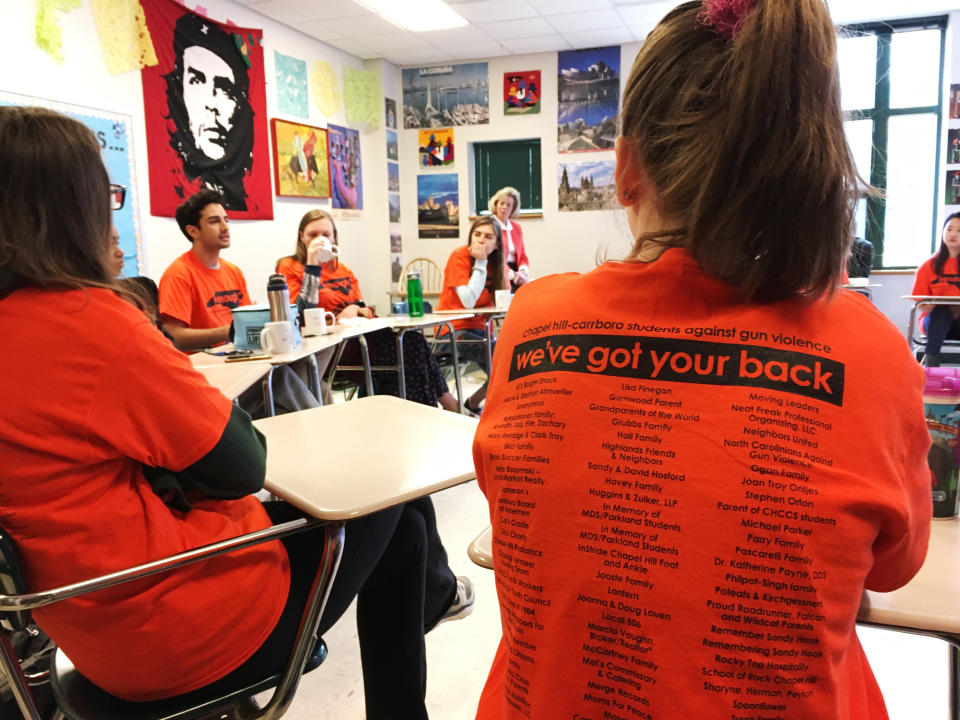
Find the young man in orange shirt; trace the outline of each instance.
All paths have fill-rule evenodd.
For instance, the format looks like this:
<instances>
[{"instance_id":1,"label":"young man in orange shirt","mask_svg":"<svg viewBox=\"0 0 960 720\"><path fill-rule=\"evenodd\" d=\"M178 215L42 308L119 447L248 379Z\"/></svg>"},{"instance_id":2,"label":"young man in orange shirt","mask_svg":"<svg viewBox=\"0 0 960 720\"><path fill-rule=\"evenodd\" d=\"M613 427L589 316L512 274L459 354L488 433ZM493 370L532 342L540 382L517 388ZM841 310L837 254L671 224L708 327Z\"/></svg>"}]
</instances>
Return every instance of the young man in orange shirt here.
<instances>
[{"instance_id":1,"label":"young man in orange shirt","mask_svg":"<svg viewBox=\"0 0 960 720\"><path fill-rule=\"evenodd\" d=\"M196 193L177 208L176 217L180 229L192 244L192 248L176 259L163 274L159 287L161 321L165 330L173 337L178 348L184 351L193 351L228 341L232 322L232 309L251 303L243 274L238 267L220 257L221 251L230 246L229 218L224 207L224 198L216 191L205 189Z\"/></svg>"}]
</instances>

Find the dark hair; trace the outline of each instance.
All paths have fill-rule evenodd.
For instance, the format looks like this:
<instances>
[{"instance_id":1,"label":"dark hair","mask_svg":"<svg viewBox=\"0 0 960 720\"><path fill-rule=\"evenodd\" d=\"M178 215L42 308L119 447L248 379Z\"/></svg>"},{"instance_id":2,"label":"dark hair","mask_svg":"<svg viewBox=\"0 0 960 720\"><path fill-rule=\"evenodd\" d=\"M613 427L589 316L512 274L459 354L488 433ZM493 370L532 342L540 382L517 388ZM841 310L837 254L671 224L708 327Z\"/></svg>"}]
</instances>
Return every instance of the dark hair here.
<instances>
[{"instance_id":1,"label":"dark hair","mask_svg":"<svg viewBox=\"0 0 960 720\"><path fill-rule=\"evenodd\" d=\"M945 264L949 257L949 252L943 240L943 236L946 228L950 221L954 219L960 219L960 212L956 212L947 216L943 224L941 231L941 237L937 253L934 262L933 268L936 275L941 275Z\"/></svg>"},{"instance_id":2,"label":"dark hair","mask_svg":"<svg viewBox=\"0 0 960 720\"><path fill-rule=\"evenodd\" d=\"M17 283L42 287L101 287L116 290L108 258L112 248L111 231L112 221L109 178L101 158L100 147L92 132L81 122L47 109L36 107L0 106L0 268L6 275L18 277Z\"/></svg>"},{"instance_id":3,"label":"dark hair","mask_svg":"<svg viewBox=\"0 0 960 720\"><path fill-rule=\"evenodd\" d=\"M755 0L730 40L698 21L704 3L687 2L672 10L648 36L636 59L624 92L620 131L655 189L661 215L677 220L679 227L637 237L633 256L646 241L685 246L707 274L740 289L745 298L762 303L799 295L819 296L837 287L852 236L852 217L859 178L845 139L836 58L836 33L823 0ZM632 189L617 188L624 196Z\"/></svg>"},{"instance_id":4,"label":"dark hair","mask_svg":"<svg viewBox=\"0 0 960 720\"><path fill-rule=\"evenodd\" d=\"M488 290L506 289L506 279L504 271L504 260L501 228L492 216L481 216L472 222L467 237L467 246L469 247L473 233L477 228L483 225L490 225L494 231L497 243L496 249L487 256L487 278L485 286ZM471 270L476 260L471 255Z\"/></svg>"},{"instance_id":5,"label":"dark hair","mask_svg":"<svg viewBox=\"0 0 960 720\"><path fill-rule=\"evenodd\" d=\"M325 219L329 221L333 227L334 237L333 239L334 245L338 245L338 233L335 221L331 214L324 210L320 209L313 209L304 214L299 224L297 235L297 240L295 253L289 257L303 264L306 264L306 247L302 240L301 236L306 227L311 223L318 220Z\"/></svg>"},{"instance_id":6,"label":"dark hair","mask_svg":"<svg viewBox=\"0 0 960 720\"><path fill-rule=\"evenodd\" d=\"M192 243L192 239L186 229L189 224L199 228L201 215L207 206L213 204L225 205L225 198L219 193L210 189L203 189L194 194L178 207L175 214L177 222L184 236Z\"/></svg>"},{"instance_id":7,"label":"dark hair","mask_svg":"<svg viewBox=\"0 0 960 720\"><path fill-rule=\"evenodd\" d=\"M232 210L246 210L246 192L243 185L243 176L252 166L254 114L249 101L250 84L247 61L238 48L233 36L208 19L191 13L186 13L177 20L174 31L173 48L176 59L174 69L165 76L170 138L170 146L182 157L184 174L191 182L196 178L225 195L224 206ZM223 158L214 161L197 148L190 127L188 113L183 99L184 51L193 46L204 48L215 54L231 68L234 76L234 83L231 94L237 104L229 134L230 143Z\"/></svg>"}]
</instances>

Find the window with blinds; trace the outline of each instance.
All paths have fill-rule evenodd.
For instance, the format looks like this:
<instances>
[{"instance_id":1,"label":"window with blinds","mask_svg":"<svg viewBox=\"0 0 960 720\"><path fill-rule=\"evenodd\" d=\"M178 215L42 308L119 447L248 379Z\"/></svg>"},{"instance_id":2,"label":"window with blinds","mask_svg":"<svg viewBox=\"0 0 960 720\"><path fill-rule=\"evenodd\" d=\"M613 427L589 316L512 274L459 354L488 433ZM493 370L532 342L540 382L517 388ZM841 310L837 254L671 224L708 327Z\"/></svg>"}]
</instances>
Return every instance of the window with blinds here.
<instances>
[{"instance_id":1,"label":"window with blinds","mask_svg":"<svg viewBox=\"0 0 960 720\"><path fill-rule=\"evenodd\" d=\"M489 198L504 186L511 186L517 189L521 196L521 208L525 211L542 209L541 141L537 139L483 142L473 143L474 161L474 212L478 214L488 211Z\"/></svg>"}]
</instances>

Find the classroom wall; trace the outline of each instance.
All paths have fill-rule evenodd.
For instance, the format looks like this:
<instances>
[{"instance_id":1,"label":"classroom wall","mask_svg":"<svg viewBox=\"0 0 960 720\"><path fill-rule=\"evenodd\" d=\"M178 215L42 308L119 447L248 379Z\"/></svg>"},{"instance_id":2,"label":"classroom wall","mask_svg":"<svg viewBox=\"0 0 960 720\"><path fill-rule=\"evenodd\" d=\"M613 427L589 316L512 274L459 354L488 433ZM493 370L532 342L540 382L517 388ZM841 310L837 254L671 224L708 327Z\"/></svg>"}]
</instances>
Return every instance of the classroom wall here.
<instances>
[{"instance_id":1,"label":"classroom wall","mask_svg":"<svg viewBox=\"0 0 960 720\"><path fill-rule=\"evenodd\" d=\"M0 44L1 90L127 114L132 117L132 144L135 155L145 273L157 280L171 261L190 247L172 218L151 217L148 187L148 168L140 72L114 76L107 73L88 0L84 0L78 9L63 15L60 24L63 33L65 62L61 66L34 44L35 2L27 0L5 0L0 11L5 29L5 41ZM229 0L202 0L211 19L263 29L268 118L278 117L324 127L329 122L346 126L343 106L335 116L324 117L310 99L310 118L303 119L278 113L274 81L274 50L305 60L309 67L315 60L327 60L339 74L342 93L342 67L364 68L364 62ZM316 206L329 208L329 200L273 197L275 221L234 221L231 225L232 246L223 256L242 268L254 302L266 302L265 285L277 259L294 251L298 221L304 212ZM368 297L376 292L371 281L375 271L374 251L386 252L386 227L385 174L377 180L375 166L384 164L384 142L371 143L370 134L361 129L365 209L359 219L337 221L344 246L342 258L357 274ZM380 267L381 285L385 288L390 271ZM383 239L379 246L372 242L378 228ZM192 8L199 4L191 0L187 5Z\"/></svg>"}]
</instances>

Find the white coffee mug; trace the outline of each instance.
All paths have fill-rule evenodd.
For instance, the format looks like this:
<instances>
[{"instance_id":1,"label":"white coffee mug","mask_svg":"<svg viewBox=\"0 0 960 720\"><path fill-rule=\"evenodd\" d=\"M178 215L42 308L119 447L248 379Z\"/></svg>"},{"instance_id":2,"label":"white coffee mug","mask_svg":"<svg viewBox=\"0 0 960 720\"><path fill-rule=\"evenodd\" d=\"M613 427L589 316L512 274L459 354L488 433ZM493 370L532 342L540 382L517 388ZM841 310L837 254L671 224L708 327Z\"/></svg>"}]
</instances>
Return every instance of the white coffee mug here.
<instances>
[{"instance_id":1,"label":"white coffee mug","mask_svg":"<svg viewBox=\"0 0 960 720\"><path fill-rule=\"evenodd\" d=\"M338 246L332 244L326 237L320 238L314 242L319 242L319 248L316 254L316 259L319 264L323 264L329 262L339 255L339 250Z\"/></svg>"},{"instance_id":2,"label":"white coffee mug","mask_svg":"<svg viewBox=\"0 0 960 720\"><path fill-rule=\"evenodd\" d=\"M507 309L512 301L513 293L509 290L504 289L495 291L495 304L498 309Z\"/></svg>"},{"instance_id":3,"label":"white coffee mug","mask_svg":"<svg viewBox=\"0 0 960 720\"><path fill-rule=\"evenodd\" d=\"M277 321L275 322L267 322L260 334L260 343L263 349L272 355L289 353L294 350L295 344L292 322L286 321Z\"/></svg>"},{"instance_id":4,"label":"white coffee mug","mask_svg":"<svg viewBox=\"0 0 960 720\"><path fill-rule=\"evenodd\" d=\"M310 308L304 310L304 321L303 332L304 336L322 335L331 332L336 321L334 314L321 308ZM328 325L327 318L329 317L330 324Z\"/></svg>"}]
</instances>

